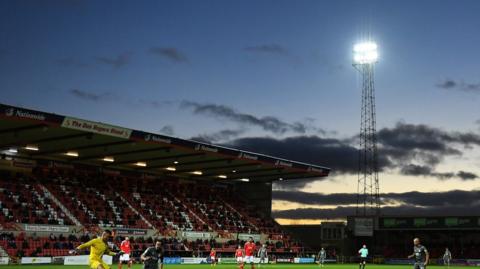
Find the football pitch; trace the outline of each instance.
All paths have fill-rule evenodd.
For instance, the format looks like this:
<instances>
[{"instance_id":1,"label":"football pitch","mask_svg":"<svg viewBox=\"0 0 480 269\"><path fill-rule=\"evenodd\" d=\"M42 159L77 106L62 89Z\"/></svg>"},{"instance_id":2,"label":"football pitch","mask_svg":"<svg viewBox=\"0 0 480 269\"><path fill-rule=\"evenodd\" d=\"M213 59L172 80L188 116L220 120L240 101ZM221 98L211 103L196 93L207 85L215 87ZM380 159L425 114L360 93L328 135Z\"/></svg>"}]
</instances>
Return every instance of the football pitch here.
<instances>
[{"instance_id":1,"label":"football pitch","mask_svg":"<svg viewBox=\"0 0 480 269\"><path fill-rule=\"evenodd\" d=\"M11 265L1 266L0 264L0 269L32 269L36 268L43 269L89 269L89 267L85 265L81 266L53 265ZM220 264L214 267L208 264L200 264L196 265L164 265L164 269L214 269L235 269L239 267L234 264ZM270 265L255 266L256 269L266 268L271 269L315 269L322 268L315 264L268 264ZM413 265L367 265L366 269L412 269ZM322 269L358 269L358 264L333 264L331 265L327 265ZM450 266L449 269L465 269L465 266ZM431 267L438 269L445 269L448 267L440 266L436 266L432 265ZM132 267L134 269L139 269L143 268L142 265L137 264ZM112 265L110 269L118 269L117 265ZM245 266L245 269L249 269L251 266ZM127 267L123 265L122 269L127 269Z\"/></svg>"}]
</instances>

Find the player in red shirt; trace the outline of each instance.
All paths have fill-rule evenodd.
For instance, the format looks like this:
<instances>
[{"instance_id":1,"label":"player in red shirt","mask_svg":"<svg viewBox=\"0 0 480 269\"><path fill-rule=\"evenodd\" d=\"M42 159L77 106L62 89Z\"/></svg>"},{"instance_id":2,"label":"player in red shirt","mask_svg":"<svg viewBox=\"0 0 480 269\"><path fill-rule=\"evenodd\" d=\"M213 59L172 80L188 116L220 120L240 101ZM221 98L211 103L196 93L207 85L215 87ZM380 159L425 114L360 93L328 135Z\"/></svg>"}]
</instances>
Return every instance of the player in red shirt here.
<instances>
[{"instance_id":1,"label":"player in red shirt","mask_svg":"<svg viewBox=\"0 0 480 269\"><path fill-rule=\"evenodd\" d=\"M216 250L213 248L212 247L209 255L211 260L211 266L216 266L217 262L216 257Z\"/></svg>"},{"instance_id":2,"label":"player in red shirt","mask_svg":"<svg viewBox=\"0 0 480 269\"><path fill-rule=\"evenodd\" d=\"M130 256L131 252L131 247L130 242L128 237L124 237L126 238L121 242L120 248L121 250L124 254L121 255L119 261L118 268L121 269L123 264L128 264L128 268L130 269L132 264L132 261Z\"/></svg>"},{"instance_id":3,"label":"player in red shirt","mask_svg":"<svg viewBox=\"0 0 480 269\"><path fill-rule=\"evenodd\" d=\"M239 244L237 250L236 248L235 256L237 263L241 269L243 268L244 256L244 252L240 245Z\"/></svg>"},{"instance_id":4,"label":"player in red shirt","mask_svg":"<svg viewBox=\"0 0 480 269\"><path fill-rule=\"evenodd\" d=\"M255 249L256 247L252 237L250 237L248 241L248 242L245 243L244 247L245 253L245 257L244 262L248 264L249 262L250 264L252 269L254 269L255 268L254 263L254 257ZM243 269L243 266L241 266L241 269Z\"/></svg>"}]
</instances>

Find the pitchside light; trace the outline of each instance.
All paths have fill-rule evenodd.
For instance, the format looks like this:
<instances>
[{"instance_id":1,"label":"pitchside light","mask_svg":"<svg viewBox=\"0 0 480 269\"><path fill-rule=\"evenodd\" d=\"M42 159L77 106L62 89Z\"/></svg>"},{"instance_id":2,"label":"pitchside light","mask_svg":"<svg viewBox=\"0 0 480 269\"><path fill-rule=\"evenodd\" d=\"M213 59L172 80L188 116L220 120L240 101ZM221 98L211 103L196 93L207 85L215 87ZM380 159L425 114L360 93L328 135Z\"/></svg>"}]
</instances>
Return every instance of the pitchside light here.
<instances>
[{"instance_id":1,"label":"pitchside light","mask_svg":"<svg viewBox=\"0 0 480 269\"><path fill-rule=\"evenodd\" d=\"M137 166L142 167L146 167L147 165L147 163L145 162L138 162L134 164Z\"/></svg>"},{"instance_id":2,"label":"pitchside light","mask_svg":"<svg viewBox=\"0 0 480 269\"><path fill-rule=\"evenodd\" d=\"M371 64L377 62L378 58L377 44L373 42L363 42L355 45L354 46L353 50L354 54L354 62L357 64Z\"/></svg>"},{"instance_id":3,"label":"pitchside light","mask_svg":"<svg viewBox=\"0 0 480 269\"><path fill-rule=\"evenodd\" d=\"M74 151L69 151L64 154L71 157L77 157L79 156L78 152Z\"/></svg>"},{"instance_id":4,"label":"pitchside light","mask_svg":"<svg viewBox=\"0 0 480 269\"><path fill-rule=\"evenodd\" d=\"M108 162L114 162L114 157L108 156L107 156L103 158L103 161Z\"/></svg>"},{"instance_id":5,"label":"pitchside light","mask_svg":"<svg viewBox=\"0 0 480 269\"><path fill-rule=\"evenodd\" d=\"M28 145L24 148L27 150L33 151L37 151L39 150L38 146L34 145Z\"/></svg>"}]
</instances>

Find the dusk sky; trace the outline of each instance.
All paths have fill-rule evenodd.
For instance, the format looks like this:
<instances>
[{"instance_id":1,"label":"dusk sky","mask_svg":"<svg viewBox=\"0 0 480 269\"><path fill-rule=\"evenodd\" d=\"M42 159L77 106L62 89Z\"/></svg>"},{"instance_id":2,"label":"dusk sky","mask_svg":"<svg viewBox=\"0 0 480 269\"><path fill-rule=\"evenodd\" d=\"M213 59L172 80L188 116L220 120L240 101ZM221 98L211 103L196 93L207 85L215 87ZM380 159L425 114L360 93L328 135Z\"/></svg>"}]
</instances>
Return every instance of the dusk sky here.
<instances>
[{"instance_id":1,"label":"dusk sky","mask_svg":"<svg viewBox=\"0 0 480 269\"><path fill-rule=\"evenodd\" d=\"M480 213L480 1L453 0L435 1L185 1L88 1L81 0L49 1L0 1L0 103L25 107L189 139L194 139L331 167L331 176L321 180L288 182L274 185L273 215L281 223L316 223L327 218L341 218L354 212L357 173L357 137L360 127L360 76L352 66L352 46L368 37L378 42L380 58L375 71L378 142L380 157L380 188L385 214L464 215Z\"/></svg>"}]
</instances>

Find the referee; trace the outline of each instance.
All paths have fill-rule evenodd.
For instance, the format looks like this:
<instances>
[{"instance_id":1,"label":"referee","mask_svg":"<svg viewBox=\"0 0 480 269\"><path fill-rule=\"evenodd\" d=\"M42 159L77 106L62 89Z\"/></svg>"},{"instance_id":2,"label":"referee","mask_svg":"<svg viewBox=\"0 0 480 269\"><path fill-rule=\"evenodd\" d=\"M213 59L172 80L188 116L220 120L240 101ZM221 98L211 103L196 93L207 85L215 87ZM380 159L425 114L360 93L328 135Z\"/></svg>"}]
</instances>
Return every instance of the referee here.
<instances>
[{"instance_id":1,"label":"referee","mask_svg":"<svg viewBox=\"0 0 480 269\"><path fill-rule=\"evenodd\" d=\"M367 245L363 245L361 249L357 252L360 254L360 258L359 269L365 269L365 267L368 255L368 250L366 246Z\"/></svg>"}]
</instances>

